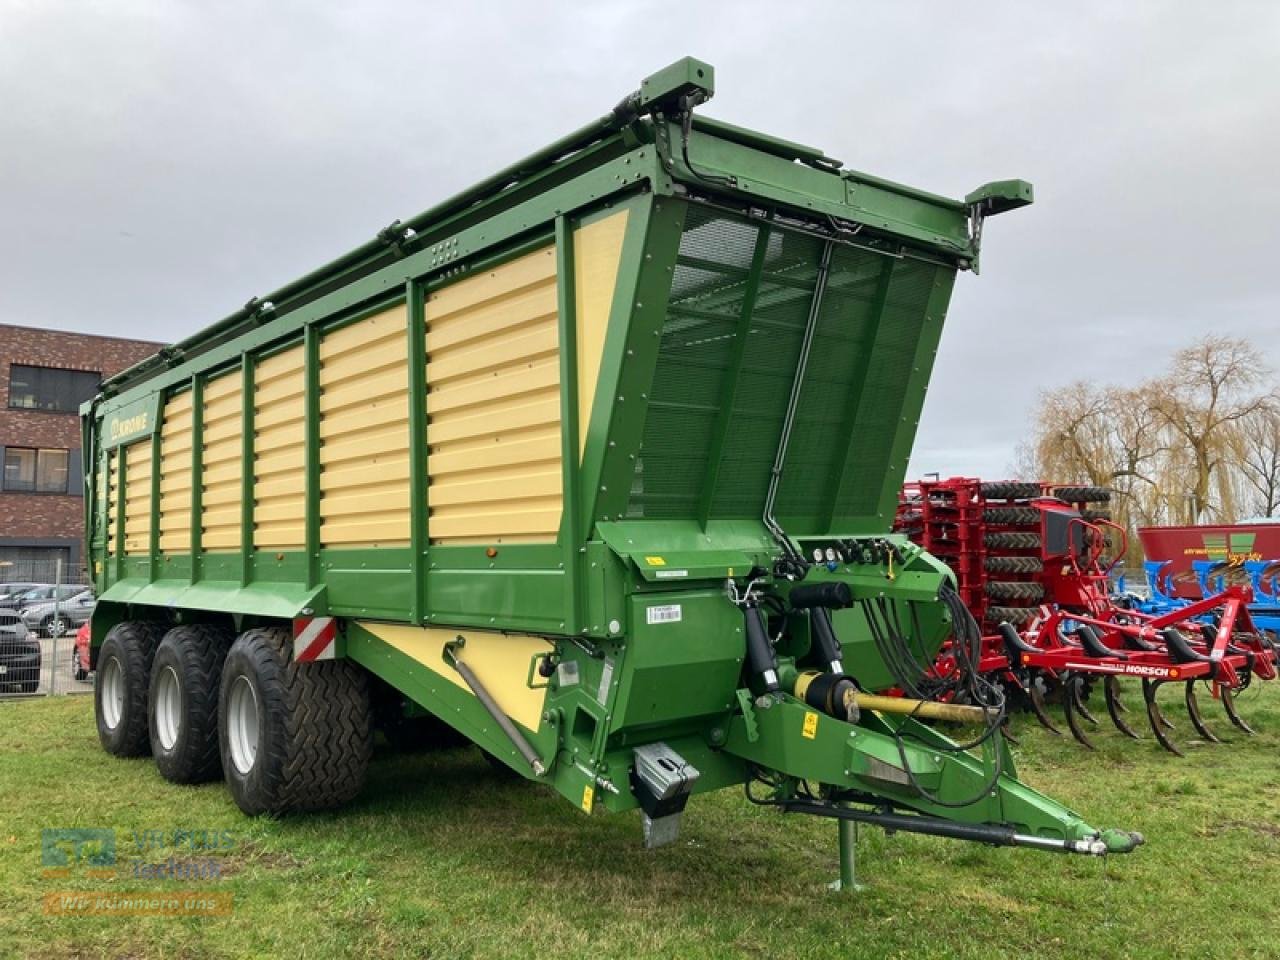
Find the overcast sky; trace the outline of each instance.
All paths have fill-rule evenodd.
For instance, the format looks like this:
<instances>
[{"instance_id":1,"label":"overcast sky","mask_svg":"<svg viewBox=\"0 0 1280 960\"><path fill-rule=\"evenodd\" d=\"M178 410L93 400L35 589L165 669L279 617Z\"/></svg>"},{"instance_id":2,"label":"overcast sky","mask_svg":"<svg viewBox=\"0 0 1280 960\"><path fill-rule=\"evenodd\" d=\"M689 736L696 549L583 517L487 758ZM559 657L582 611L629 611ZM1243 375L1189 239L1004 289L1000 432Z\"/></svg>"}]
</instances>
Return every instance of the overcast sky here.
<instances>
[{"instance_id":1,"label":"overcast sky","mask_svg":"<svg viewBox=\"0 0 1280 960\"><path fill-rule=\"evenodd\" d=\"M1275 2L1003 4L909 3L546 3L106 2L0 1L0 321L169 341L182 337L369 238L393 219L407 217L603 112L648 73L687 53L715 64L719 91L705 113L825 149L848 166L956 197L989 180L1021 176L1036 184L1036 204L988 223L981 277L960 276L910 470L997 477L1009 467L1040 389L1086 378L1114 381L1154 374L1174 349L1206 330L1248 335L1280 366L1280 7Z\"/></svg>"}]
</instances>

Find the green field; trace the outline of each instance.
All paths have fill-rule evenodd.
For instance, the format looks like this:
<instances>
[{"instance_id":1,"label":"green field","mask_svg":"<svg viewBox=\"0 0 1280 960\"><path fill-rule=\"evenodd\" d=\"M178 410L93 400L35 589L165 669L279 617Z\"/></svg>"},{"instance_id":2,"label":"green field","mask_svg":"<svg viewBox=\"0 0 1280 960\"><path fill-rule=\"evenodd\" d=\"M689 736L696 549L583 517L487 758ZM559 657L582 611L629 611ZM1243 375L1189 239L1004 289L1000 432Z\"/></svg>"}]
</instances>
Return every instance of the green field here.
<instances>
[{"instance_id":1,"label":"green field","mask_svg":"<svg viewBox=\"0 0 1280 960\"><path fill-rule=\"evenodd\" d=\"M1237 734L1211 702L1204 712L1229 744L1191 744L1183 760L1105 729L1094 755L1019 718L1017 754L1024 779L1085 813L1094 824L1141 830L1149 842L1132 855L1102 861L863 830L858 848L863 893L832 895L823 887L837 872L836 826L750 807L736 790L698 798L690 805L679 844L656 852L641 848L638 814L585 817L549 791L496 775L473 748L412 755L379 752L361 800L343 812L276 820L242 818L219 783L188 789L163 782L149 760L118 761L100 752L87 696L0 703L4 734L0 762L2 873L0 877L0 955L23 957L558 957L995 957L1280 957L1280 689L1254 689L1241 696L1241 710L1260 730L1255 738ZM119 917L46 915L44 894L70 890L231 892L233 912L227 917ZM141 880L132 877L137 837L172 838L175 830L229 831L213 881ZM41 859L41 830L68 827L114 828L118 862L114 878L47 877ZM173 846L148 849L140 858L147 863L208 855ZM1184 741L1191 734L1171 695L1168 711Z\"/></svg>"}]
</instances>

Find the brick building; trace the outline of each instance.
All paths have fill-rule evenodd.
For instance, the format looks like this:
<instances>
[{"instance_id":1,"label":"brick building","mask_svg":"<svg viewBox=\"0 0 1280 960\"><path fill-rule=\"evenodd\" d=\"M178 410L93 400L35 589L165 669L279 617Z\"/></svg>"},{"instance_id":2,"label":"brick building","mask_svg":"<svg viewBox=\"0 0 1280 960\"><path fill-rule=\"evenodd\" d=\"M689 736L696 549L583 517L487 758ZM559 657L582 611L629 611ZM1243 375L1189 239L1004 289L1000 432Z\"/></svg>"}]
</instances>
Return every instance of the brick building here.
<instances>
[{"instance_id":1,"label":"brick building","mask_svg":"<svg viewBox=\"0 0 1280 960\"><path fill-rule=\"evenodd\" d=\"M75 570L83 561L83 475L80 453L81 441L78 411L81 403L96 393L101 380L149 356L163 344L0 324L0 582L49 579L58 558Z\"/></svg>"}]
</instances>

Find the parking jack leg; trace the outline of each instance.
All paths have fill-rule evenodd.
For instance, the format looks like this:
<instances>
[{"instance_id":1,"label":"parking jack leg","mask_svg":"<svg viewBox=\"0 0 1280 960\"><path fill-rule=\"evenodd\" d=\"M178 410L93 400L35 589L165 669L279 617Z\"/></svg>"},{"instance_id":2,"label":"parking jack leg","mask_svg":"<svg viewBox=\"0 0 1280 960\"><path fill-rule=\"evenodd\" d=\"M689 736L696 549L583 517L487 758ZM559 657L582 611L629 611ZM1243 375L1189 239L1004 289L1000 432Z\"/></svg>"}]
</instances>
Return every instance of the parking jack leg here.
<instances>
[{"instance_id":1,"label":"parking jack leg","mask_svg":"<svg viewBox=\"0 0 1280 960\"><path fill-rule=\"evenodd\" d=\"M856 881L856 845L858 824L850 820L841 819L837 821L839 849L840 877L828 884L828 889L834 892L846 891L857 892L865 887Z\"/></svg>"}]
</instances>

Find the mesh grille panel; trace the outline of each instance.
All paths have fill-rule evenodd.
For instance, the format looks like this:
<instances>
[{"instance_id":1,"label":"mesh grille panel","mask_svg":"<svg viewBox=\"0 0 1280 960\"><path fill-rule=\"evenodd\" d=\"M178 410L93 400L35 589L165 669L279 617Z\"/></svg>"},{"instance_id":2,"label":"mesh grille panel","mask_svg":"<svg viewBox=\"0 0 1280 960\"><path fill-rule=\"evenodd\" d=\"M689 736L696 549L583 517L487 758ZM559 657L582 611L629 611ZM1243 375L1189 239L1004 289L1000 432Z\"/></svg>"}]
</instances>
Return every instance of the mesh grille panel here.
<instances>
[{"instance_id":1,"label":"mesh grille panel","mask_svg":"<svg viewBox=\"0 0 1280 960\"><path fill-rule=\"evenodd\" d=\"M842 438L847 437L854 404L859 403L869 352L874 345L877 296L886 273L896 262L884 256L848 247L838 247L834 252L803 385L778 498L778 516L785 521L810 527L826 521L848 449ZM893 423L883 425L892 431Z\"/></svg>"},{"instance_id":2,"label":"mesh grille panel","mask_svg":"<svg viewBox=\"0 0 1280 960\"><path fill-rule=\"evenodd\" d=\"M660 344L657 371L649 399L648 412L627 515L654 518L687 518L697 516L699 496L708 471L708 454L717 421L729 363L737 333L757 231L754 225L714 216L692 207L687 215Z\"/></svg>"},{"instance_id":3,"label":"mesh grille panel","mask_svg":"<svg viewBox=\"0 0 1280 960\"><path fill-rule=\"evenodd\" d=\"M686 218L628 510L632 518L698 518L710 476L716 475L708 516L715 519L760 518L822 257L823 240L804 234L775 230L691 205ZM779 493L777 514L792 532L819 532L833 515L873 514L888 480L887 460L899 429L906 388L936 267L841 245L834 250ZM751 271L761 229L768 230L758 273ZM733 369L740 336L746 330L740 366ZM744 323L743 309L752 295L755 303ZM840 480L847 463L851 474L842 488ZM718 473L710 460L720 450Z\"/></svg>"},{"instance_id":4,"label":"mesh grille panel","mask_svg":"<svg viewBox=\"0 0 1280 960\"><path fill-rule=\"evenodd\" d=\"M813 295L822 245L818 240L803 235L774 233L769 239L738 383L711 513L716 518L757 518L761 514Z\"/></svg>"},{"instance_id":5,"label":"mesh grille panel","mask_svg":"<svg viewBox=\"0 0 1280 960\"><path fill-rule=\"evenodd\" d=\"M890 464L889 459L899 426L914 432L914 424L904 425L900 422L906 395L906 386L922 331L927 305L939 267L915 261L903 261L896 266L880 322L876 343L875 361L869 369L850 440L850 474L844 486L845 494L836 511L842 515L866 515L875 513L887 484L896 490L905 475L906 461Z\"/></svg>"}]
</instances>

